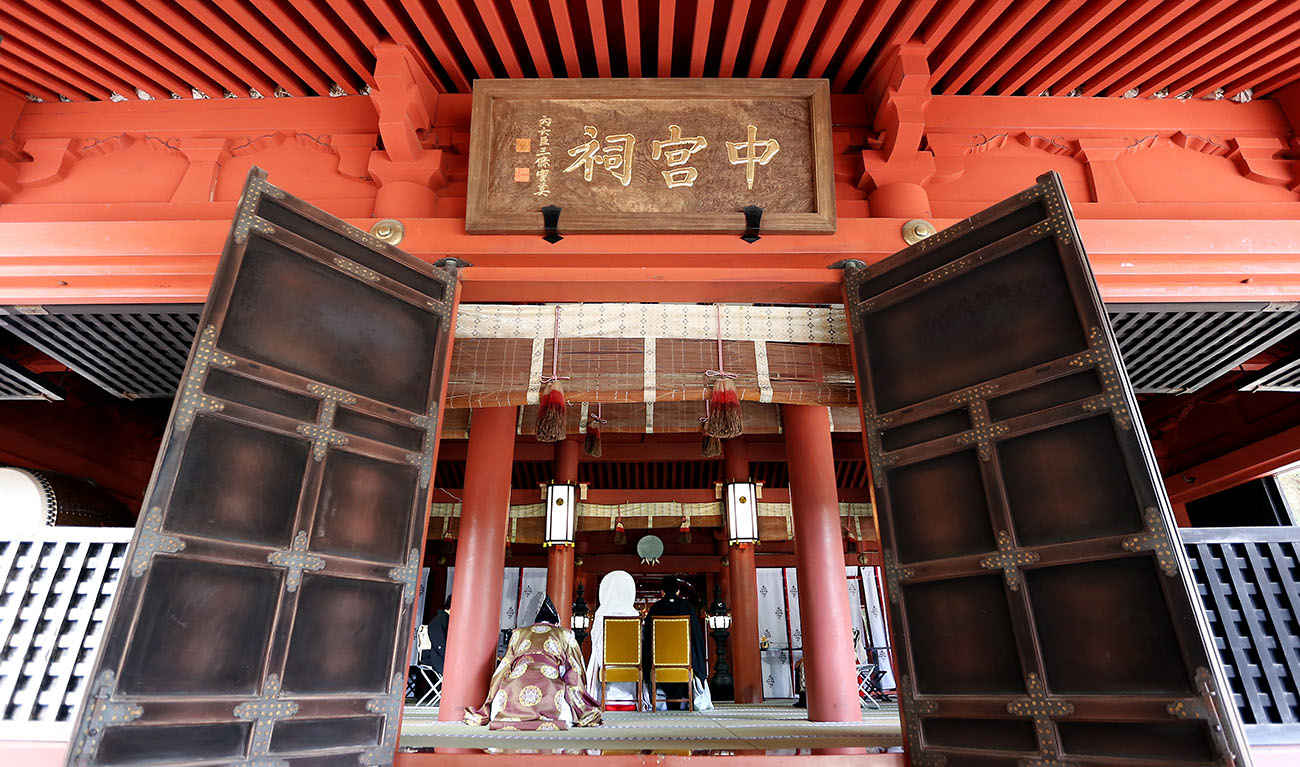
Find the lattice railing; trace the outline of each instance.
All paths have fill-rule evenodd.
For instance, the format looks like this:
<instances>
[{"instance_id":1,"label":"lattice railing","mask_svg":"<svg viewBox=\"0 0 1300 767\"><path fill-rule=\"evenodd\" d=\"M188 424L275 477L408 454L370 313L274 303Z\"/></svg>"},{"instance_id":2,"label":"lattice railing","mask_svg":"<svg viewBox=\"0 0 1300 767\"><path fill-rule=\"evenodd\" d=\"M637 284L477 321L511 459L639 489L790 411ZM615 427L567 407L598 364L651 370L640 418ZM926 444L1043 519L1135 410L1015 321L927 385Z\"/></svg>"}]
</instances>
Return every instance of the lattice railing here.
<instances>
[{"instance_id":1,"label":"lattice railing","mask_svg":"<svg viewBox=\"0 0 1300 767\"><path fill-rule=\"evenodd\" d=\"M82 698L133 529L54 527L27 534L17 534L0 542L0 575L4 581L0 596L0 728L0 740L68 740Z\"/></svg>"},{"instance_id":2,"label":"lattice railing","mask_svg":"<svg viewBox=\"0 0 1300 767\"><path fill-rule=\"evenodd\" d=\"M1180 532L1215 640L1228 673L1228 680L1244 722L1247 738L1252 745L1300 743L1300 527L1256 527L1252 528L1182 528Z\"/></svg>"}]
</instances>

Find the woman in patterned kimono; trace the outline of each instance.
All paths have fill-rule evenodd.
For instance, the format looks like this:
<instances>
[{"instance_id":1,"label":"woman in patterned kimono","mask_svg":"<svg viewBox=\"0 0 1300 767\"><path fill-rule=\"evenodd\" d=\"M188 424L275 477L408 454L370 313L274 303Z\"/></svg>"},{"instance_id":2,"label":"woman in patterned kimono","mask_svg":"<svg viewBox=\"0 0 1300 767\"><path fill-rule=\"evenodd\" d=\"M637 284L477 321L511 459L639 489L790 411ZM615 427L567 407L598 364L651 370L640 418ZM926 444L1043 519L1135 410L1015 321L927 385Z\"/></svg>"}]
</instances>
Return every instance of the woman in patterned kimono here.
<instances>
[{"instance_id":1,"label":"woman in patterned kimono","mask_svg":"<svg viewBox=\"0 0 1300 767\"><path fill-rule=\"evenodd\" d=\"M549 596L542 605L534 625L513 630L506 654L493 674L486 703L477 710L466 709L465 722L472 725L488 724L491 730L560 730L575 726L600 725L601 715L597 702L587 694L583 677L583 657L571 629L558 626L558 616Z\"/></svg>"}]
</instances>

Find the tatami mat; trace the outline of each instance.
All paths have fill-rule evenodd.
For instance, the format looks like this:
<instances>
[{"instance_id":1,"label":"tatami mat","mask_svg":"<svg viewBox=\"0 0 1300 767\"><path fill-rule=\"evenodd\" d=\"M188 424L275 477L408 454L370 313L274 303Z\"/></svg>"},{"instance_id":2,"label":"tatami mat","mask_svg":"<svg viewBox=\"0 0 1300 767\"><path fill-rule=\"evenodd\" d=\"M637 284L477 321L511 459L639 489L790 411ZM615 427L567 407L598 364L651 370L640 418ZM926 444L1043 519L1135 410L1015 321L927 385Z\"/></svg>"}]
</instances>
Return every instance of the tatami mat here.
<instances>
[{"instance_id":1,"label":"tatami mat","mask_svg":"<svg viewBox=\"0 0 1300 767\"><path fill-rule=\"evenodd\" d=\"M407 748L460 748L518 750L598 750L617 751L664 750L779 750L845 747L884 747L901 745L902 740L896 706L886 705L880 710L863 710L863 721L842 723L808 722L806 711L776 702L759 705L721 704L707 712L606 712L604 726L545 732L489 731L486 726L474 727L458 723L438 722L436 708L408 707L402 722L400 746Z\"/></svg>"}]
</instances>

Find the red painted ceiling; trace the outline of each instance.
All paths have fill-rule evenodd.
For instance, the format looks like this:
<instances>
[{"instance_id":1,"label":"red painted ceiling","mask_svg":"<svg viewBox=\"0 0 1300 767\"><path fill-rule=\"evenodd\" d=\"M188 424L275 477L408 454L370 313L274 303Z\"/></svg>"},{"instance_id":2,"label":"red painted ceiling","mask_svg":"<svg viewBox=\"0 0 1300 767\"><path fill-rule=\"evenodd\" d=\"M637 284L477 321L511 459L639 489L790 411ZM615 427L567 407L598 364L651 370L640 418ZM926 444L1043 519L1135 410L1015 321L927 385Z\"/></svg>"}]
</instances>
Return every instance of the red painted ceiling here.
<instances>
[{"instance_id":1,"label":"red painted ceiling","mask_svg":"<svg viewBox=\"0 0 1300 767\"><path fill-rule=\"evenodd\" d=\"M806 0L436 0L15 0L0 4L0 86L44 100L93 100L206 96L339 95L363 92L372 79L374 45L389 38L421 52L436 80L449 92L466 92L475 77L749 76L830 78L836 92L862 91L882 53L901 42L918 41L929 46L933 91L952 94L1124 96L1235 95L1248 88L1261 97L1300 78L1300 6L1292 0L1152 0Z\"/></svg>"}]
</instances>

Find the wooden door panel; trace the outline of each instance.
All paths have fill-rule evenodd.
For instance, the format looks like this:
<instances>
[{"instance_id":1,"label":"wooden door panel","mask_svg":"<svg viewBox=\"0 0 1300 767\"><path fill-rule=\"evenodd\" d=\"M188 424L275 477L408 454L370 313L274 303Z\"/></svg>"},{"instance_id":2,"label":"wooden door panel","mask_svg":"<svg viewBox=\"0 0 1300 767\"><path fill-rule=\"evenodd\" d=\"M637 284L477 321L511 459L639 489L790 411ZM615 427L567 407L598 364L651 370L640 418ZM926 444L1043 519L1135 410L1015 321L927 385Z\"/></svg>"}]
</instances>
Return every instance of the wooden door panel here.
<instances>
[{"instance_id":1,"label":"wooden door panel","mask_svg":"<svg viewBox=\"0 0 1300 767\"><path fill-rule=\"evenodd\" d=\"M177 397L69 755L69 765L219 764L258 765L313 763L390 765L395 750L432 471L458 285L455 265L432 267L277 189L255 168L244 191Z\"/></svg>"},{"instance_id":2,"label":"wooden door panel","mask_svg":"<svg viewBox=\"0 0 1300 767\"><path fill-rule=\"evenodd\" d=\"M1024 192L870 267L848 264L845 284L893 625L897 634L901 709L912 764L1126 764L1137 758L1152 764L1248 764L1238 717L1191 586L1164 492L1059 178L1049 173Z\"/></svg>"}]
</instances>

